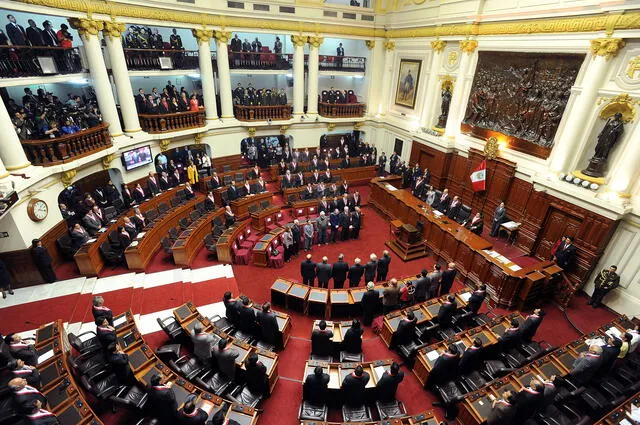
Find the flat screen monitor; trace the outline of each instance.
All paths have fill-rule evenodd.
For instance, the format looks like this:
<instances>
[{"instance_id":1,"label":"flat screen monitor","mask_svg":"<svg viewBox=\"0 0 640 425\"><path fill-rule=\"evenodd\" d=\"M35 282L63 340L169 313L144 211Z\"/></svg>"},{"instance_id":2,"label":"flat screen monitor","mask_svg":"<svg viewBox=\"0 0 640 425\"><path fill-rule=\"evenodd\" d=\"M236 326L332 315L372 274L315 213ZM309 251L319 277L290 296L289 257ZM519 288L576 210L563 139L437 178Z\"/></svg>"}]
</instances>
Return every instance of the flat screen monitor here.
<instances>
[{"instance_id":1,"label":"flat screen monitor","mask_svg":"<svg viewBox=\"0 0 640 425\"><path fill-rule=\"evenodd\" d=\"M122 153L122 161L123 165L127 171L152 163L153 159L150 147L149 145L129 150Z\"/></svg>"}]
</instances>

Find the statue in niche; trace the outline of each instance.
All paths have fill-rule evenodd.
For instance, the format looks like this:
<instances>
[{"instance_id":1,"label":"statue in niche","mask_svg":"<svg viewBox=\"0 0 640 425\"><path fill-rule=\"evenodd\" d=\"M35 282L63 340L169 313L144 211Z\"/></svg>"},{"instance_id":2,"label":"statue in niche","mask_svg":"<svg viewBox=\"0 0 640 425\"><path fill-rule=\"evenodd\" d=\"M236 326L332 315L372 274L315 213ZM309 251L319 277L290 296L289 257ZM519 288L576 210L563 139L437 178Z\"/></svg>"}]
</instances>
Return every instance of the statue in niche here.
<instances>
[{"instance_id":1,"label":"statue in niche","mask_svg":"<svg viewBox=\"0 0 640 425\"><path fill-rule=\"evenodd\" d=\"M598 136L598 141L595 148L595 152L593 156L589 161L588 167L581 172L584 174L593 177L601 177L604 175L604 171L609 154L616 144L624 130L624 124L622 120L622 113L618 112L612 117L608 119L604 127Z\"/></svg>"},{"instance_id":2,"label":"statue in niche","mask_svg":"<svg viewBox=\"0 0 640 425\"><path fill-rule=\"evenodd\" d=\"M436 127L439 128L445 128L448 117L450 106L451 101L452 97L451 84L446 84L448 85L444 85L441 96L442 100L441 101L441 113L438 120Z\"/></svg>"}]
</instances>

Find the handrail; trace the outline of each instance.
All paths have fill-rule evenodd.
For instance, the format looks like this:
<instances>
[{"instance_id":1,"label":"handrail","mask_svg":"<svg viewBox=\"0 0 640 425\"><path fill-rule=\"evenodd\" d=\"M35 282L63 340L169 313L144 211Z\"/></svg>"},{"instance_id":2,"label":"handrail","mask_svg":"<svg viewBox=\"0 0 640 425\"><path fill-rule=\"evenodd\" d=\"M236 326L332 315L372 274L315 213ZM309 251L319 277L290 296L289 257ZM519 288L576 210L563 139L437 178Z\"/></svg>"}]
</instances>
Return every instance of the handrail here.
<instances>
[{"instance_id":1,"label":"handrail","mask_svg":"<svg viewBox=\"0 0 640 425\"><path fill-rule=\"evenodd\" d=\"M366 109L366 104L362 103L330 103L318 102L319 115L326 117L336 118L355 117L363 117Z\"/></svg>"},{"instance_id":2,"label":"handrail","mask_svg":"<svg viewBox=\"0 0 640 425\"><path fill-rule=\"evenodd\" d=\"M286 105L270 105L254 106L234 105L234 114L236 118L241 121L265 121L270 119L273 120L287 120L292 118L292 107L291 103Z\"/></svg>"},{"instance_id":3,"label":"handrail","mask_svg":"<svg viewBox=\"0 0 640 425\"><path fill-rule=\"evenodd\" d=\"M63 74L84 72L80 58L79 48L75 47L70 48L55 46L30 46L0 45L0 65L0 77L6 78ZM52 59L55 65L55 70L49 64L42 60L47 58Z\"/></svg>"},{"instance_id":4,"label":"handrail","mask_svg":"<svg viewBox=\"0 0 640 425\"><path fill-rule=\"evenodd\" d=\"M348 56L324 55L319 55L319 70L343 71L346 72L365 72L366 68L366 57Z\"/></svg>"},{"instance_id":5,"label":"handrail","mask_svg":"<svg viewBox=\"0 0 640 425\"><path fill-rule=\"evenodd\" d=\"M50 166L69 162L92 154L108 148L112 146L112 141L108 131L108 123L103 122L97 126L76 133L54 138L26 140L20 140L23 148L30 162L35 165Z\"/></svg>"},{"instance_id":6,"label":"handrail","mask_svg":"<svg viewBox=\"0 0 640 425\"><path fill-rule=\"evenodd\" d=\"M128 69L133 70L160 69L197 69L199 66L199 52L195 50L167 49L144 49L134 48L136 49L124 48L124 53ZM170 58L170 63L164 60Z\"/></svg>"},{"instance_id":7,"label":"handrail","mask_svg":"<svg viewBox=\"0 0 640 425\"><path fill-rule=\"evenodd\" d=\"M176 131L193 128L203 127L205 124L205 117L204 108L200 107L198 111L192 111L164 114L139 114L140 122L142 129L147 132L152 134Z\"/></svg>"},{"instance_id":8,"label":"handrail","mask_svg":"<svg viewBox=\"0 0 640 425\"><path fill-rule=\"evenodd\" d=\"M229 67L232 69L274 69L285 70L293 68L291 58L288 54L271 52L236 52L229 50Z\"/></svg>"}]
</instances>

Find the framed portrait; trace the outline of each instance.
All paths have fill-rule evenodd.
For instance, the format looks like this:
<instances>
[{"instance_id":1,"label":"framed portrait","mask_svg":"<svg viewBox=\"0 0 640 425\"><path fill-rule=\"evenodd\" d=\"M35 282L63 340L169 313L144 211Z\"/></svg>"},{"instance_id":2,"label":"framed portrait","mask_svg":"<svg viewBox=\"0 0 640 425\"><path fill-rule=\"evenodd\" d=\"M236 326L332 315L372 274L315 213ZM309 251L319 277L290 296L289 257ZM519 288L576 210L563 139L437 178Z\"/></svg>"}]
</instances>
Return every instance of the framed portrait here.
<instances>
[{"instance_id":1,"label":"framed portrait","mask_svg":"<svg viewBox=\"0 0 640 425\"><path fill-rule=\"evenodd\" d=\"M415 105L420 74L422 60L405 59L401 59L398 76L398 80L395 97L395 104L409 108L414 109Z\"/></svg>"}]
</instances>

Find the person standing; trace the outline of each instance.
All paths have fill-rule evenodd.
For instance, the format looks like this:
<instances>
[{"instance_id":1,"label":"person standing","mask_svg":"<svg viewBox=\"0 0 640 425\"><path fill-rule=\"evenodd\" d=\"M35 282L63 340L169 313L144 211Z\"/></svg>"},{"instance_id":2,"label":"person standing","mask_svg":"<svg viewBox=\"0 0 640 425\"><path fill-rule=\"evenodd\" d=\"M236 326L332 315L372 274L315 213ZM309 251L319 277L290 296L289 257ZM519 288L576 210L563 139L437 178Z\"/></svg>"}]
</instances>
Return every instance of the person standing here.
<instances>
[{"instance_id":1,"label":"person standing","mask_svg":"<svg viewBox=\"0 0 640 425\"><path fill-rule=\"evenodd\" d=\"M521 335L522 341L526 343L530 343L535 335L545 315L545 312L539 308L536 308L531 315L527 316L527 317L521 327Z\"/></svg>"},{"instance_id":2,"label":"person standing","mask_svg":"<svg viewBox=\"0 0 640 425\"><path fill-rule=\"evenodd\" d=\"M314 282L316 274L316 264L310 259L312 258L311 254L307 254L306 258L301 264L301 274L303 281L304 285L314 286Z\"/></svg>"},{"instance_id":3,"label":"person standing","mask_svg":"<svg viewBox=\"0 0 640 425\"><path fill-rule=\"evenodd\" d=\"M577 249L573 243L574 238L571 236L565 236L565 242L560 244L555 254L554 258L556 262L560 267L566 271L572 267L575 257Z\"/></svg>"},{"instance_id":4,"label":"person standing","mask_svg":"<svg viewBox=\"0 0 640 425\"><path fill-rule=\"evenodd\" d=\"M331 229L331 243L335 243L339 231L340 223L340 214L338 209L337 208L332 212L331 213L329 218Z\"/></svg>"},{"instance_id":5,"label":"person standing","mask_svg":"<svg viewBox=\"0 0 640 425\"><path fill-rule=\"evenodd\" d=\"M389 285L384 288L383 295L383 314L386 314L398 308L399 304L400 291L397 285L397 281L394 277L389 281Z\"/></svg>"},{"instance_id":6,"label":"person standing","mask_svg":"<svg viewBox=\"0 0 640 425\"><path fill-rule=\"evenodd\" d=\"M285 231L282 236L282 239L284 247L284 259L287 264L290 260L292 254L293 248L293 234L291 229L290 227L285 229Z\"/></svg>"},{"instance_id":7,"label":"person standing","mask_svg":"<svg viewBox=\"0 0 640 425\"><path fill-rule=\"evenodd\" d=\"M456 264L452 262L448 264L447 270L442 273L440 285L439 296L442 296L449 293L453 284L457 272L456 269Z\"/></svg>"},{"instance_id":8,"label":"person standing","mask_svg":"<svg viewBox=\"0 0 640 425\"><path fill-rule=\"evenodd\" d=\"M293 257L298 255L301 236L301 230L299 224L299 220L295 219L292 226L291 227L291 231L293 238L292 253Z\"/></svg>"},{"instance_id":9,"label":"person standing","mask_svg":"<svg viewBox=\"0 0 640 425\"><path fill-rule=\"evenodd\" d=\"M361 225L361 218L360 207L356 206L354 211L351 215L350 219L351 235L353 239L357 239L359 237L359 233Z\"/></svg>"},{"instance_id":10,"label":"person standing","mask_svg":"<svg viewBox=\"0 0 640 425\"><path fill-rule=\"evenodd\" d=\"M428 293L428 298L433 298L437 296L439 289L440 282L442 275L441 268L440 264L436 263L432 272L427 275Z\"/></svg>"},{"instance_id":11,"label":"person standing","mask_svg":"<svg viewBox=\"0 0 640 425\"><path fill-rule=\"evenodd\" d=\"M365 269L364 274L365 282L371 282L375 281L375 277L377 268L377 257L373 252L370 256L370 261L365 265Z\"/></svg>"},{"instance_id":12,"label":"person standing","mask_svg":"<svg viewBox=\"0 0 640 425\"><path fill-rule=\"evenodd\" d=\"M321 211L317 220L316 223L318 230L318 246L323 245L327 245L327 232L329 224L329 219L326 215L324 211Z\"/></svg>"},{"instance_id":13,"label":"person standing","mask_svg":"<svg viewBox=\"0 0 640 425\"><path fill-rule=\"evenodd\" d=\"M374 288L374 284L371 280L367 284L367 291L362 295L361 305L363 314L362 319L362 323L366 326L370 326L373 320L375 312L377 308L380 301L379 294Z\"/></svg>"},{"instance_id":14,"label":"person standing","mask_svg":"<svg viewBox=\"0 0 640 425\"><path fill-rule=\"evenodd\" d=\"M349 269L348 263L344 262L344 254L340 253L338 257L338 261L332 264L332 275L334 283L334 289L342 289L344 285L345 280L346 280Z\"/></svg>"},{"instance_id":15,"label":"person standing","mask_svg":"<svg viewBox=\"0 0 640 425\"><path fill-rule=\"evenodd\" d=\"M53 269L52 264L52 259L46 248L42 246L42 243L40 239L33 239L32 244L31 250L31 254L33 261L35 265L38 269L44 280L48 283L52 283L56 281L57 277Z\"/></svg>"},{"instance_id":16,"label":"person standing","mask_svg":"<svg viewBox=\"0 0 640 425\"><path fill-rule=\"evenodd\" d=\"M305 251L309 251L312 249L314 233L314 227L311 221L307 221L307 222L304 226L303 230L304 236L304 249Z\"/></svg>"},{"instance_id":17,"label":"person standing","mask_svg":"<svg viewBox=\"0 0 640 425\"><path fill-rule=\"evenodd\" d=\"M376 281L380 282L381 281L386 281L387 276L391 259L388 250L384 250L382 257L378 259L377 268L377 277Z\"/></svg>"},{"instance_id":18,"label":"person standing","mask_svg":"<svg viewBox=\"0 0 640 425\"><path fill-rule=\"evenodd\" d=\"M359 286L360 281L364 273L364 268L361 264L360 258L355 258L354 263L349 269L348 273L349 285L350 288Z\"/></svg>"},{"instance_id":19,"label":"person standing","mask_svg":"<svg viewBox=\"0 0 640 425\"><path fill-rule=\"evenodd\" d=\"M492 228L491 231L490 236L497 237L499 230L500 226L506 219L506 210L504 202L500 202L494 213L492 224Z\"/></svg>"},{"instance_id":20,"label":"person standing","mask_svg":"<svg viewBox=\"0 0 640 425\"><path fill-rule=\"evenodd\" d=\"M321 263L316 264L316 271L318 282L320 288L328 288L328 284L332 274L332 266L328 262L328 257L324 256Z\"/></svg>"},{"instance_id":21,"label":"person standing","mask_svg":"<svg viewBox=\"0 0 640 425\"><path fill-rule=\"evenodd\" d=\"M336 55L337 57L336 64L339 69L343 67L343 60L345 52L342 43L339 43L339 45L337 48Z\"/></svg>"},{"instance_id":22,"label":"person standing","mask_svg":"<svg viewBox=\"0 0 640 425\"><path fill-rule=\"evenodd\" d=\"M7 299L7 293L14 296L14 292L11 287L11 283L12 279L10 274L4 261L0 260L0 291L1 289L3 299Z\"/></svg>"}]
</instances>

